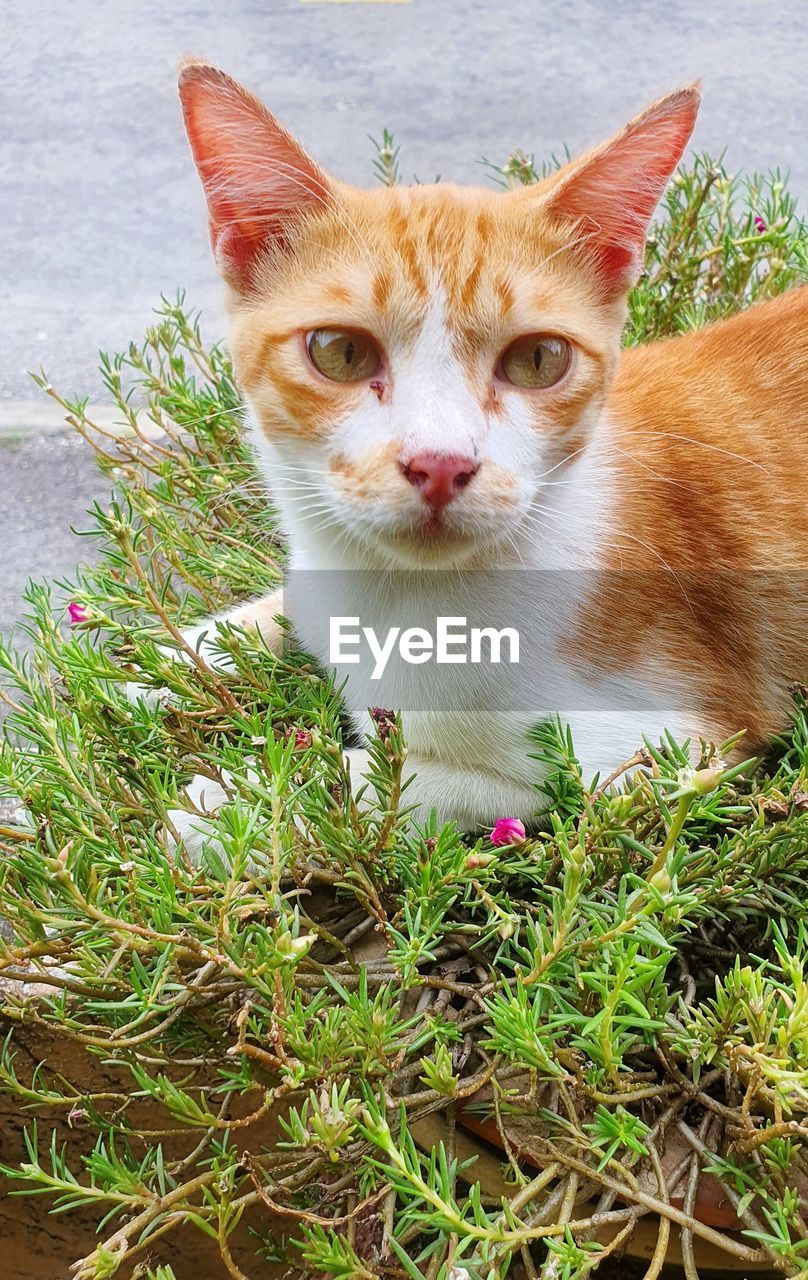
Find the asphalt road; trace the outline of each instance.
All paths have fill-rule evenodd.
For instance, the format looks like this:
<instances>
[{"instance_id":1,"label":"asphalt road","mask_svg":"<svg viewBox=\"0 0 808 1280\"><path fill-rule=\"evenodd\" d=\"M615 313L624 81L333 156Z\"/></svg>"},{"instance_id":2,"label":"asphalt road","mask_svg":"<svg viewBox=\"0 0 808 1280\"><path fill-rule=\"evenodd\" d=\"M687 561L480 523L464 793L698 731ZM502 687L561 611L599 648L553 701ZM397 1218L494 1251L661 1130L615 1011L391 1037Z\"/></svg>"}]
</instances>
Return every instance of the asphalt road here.
<instances>
[{"instance_id":1,"label":"asphalt road","mask_svg":"<svg viewBox=\"0 0 808 1280\"><path fill-rule=\"evenodd\" d=\"M808 197L808 4L799 0L469 0L230 0L226 5L209 0L3 0L0 10L0 382L0 431L24 432L0 451L0 608L13 618L26 573L60 573L79 553L57 531L78 524L90 494L105 492L85 463L50 436L30 441L40 395L26 372L43 364L54 383L67 392L103 398L96 372L98 348L115 350L142 334L161 293L184 287L212 337L223 331L220 291L209 256L202 199L182 130L175 88L176 63L184 51L214 60L255 89L323 164L345 179L370 184L372 151L367 135L391 127L402 146L403 177L488 181L478 158L502 159L517 145L541 158L567 145L574 150L601 138L662 91L700 76L706 102L695 140L698 148L727 149L732 167L791 169L793 187L804 202Z\"/></svg>"},{"instance_id":2,"label":"asphalt road","mask_svg":"<svg viewBox=\"0 0 808 1280\"><path fill-rule=\"evenodd\" d=\"M4 122L0 158L0 397L35 396L26 371L44 362L53 380L70 391L95 392L96 349L118 347L141 333L161 292L182 286L220 332L219 292L209 259L202 202L182 131L174 83L177 58L186 51L214 60L255 89L326 167L345 179L370 183L370 133L391 127L402 145L404 174L485 182L478 157L502 158L517 145L539 156L597 141L660 92L700 76L706 102L695 143L718 150L727 145L732 166L791 168L795 190L808 197L808 5L802 0L409 0L403 3L313 0L104 0L4 0L0 10L0 117Z\"/></svg>"}]
</instances>

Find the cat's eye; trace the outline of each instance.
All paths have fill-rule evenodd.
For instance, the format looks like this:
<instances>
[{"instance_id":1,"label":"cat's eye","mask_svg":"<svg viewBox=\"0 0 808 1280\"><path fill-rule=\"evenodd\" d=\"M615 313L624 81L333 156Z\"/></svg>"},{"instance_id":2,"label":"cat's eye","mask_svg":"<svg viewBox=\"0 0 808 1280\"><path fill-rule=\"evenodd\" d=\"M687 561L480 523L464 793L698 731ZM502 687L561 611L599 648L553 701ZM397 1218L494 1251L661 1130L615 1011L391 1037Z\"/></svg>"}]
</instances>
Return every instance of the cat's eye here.
<instances>
[{"instance_id":1,"label":"cat's eye","mask_svg":"<svg viewBox=\"0 0 808 1280\"><path fill-rule=\"evenodd\" d=\"M499 371L503 378L515 386L530 389L547 389L558 383L568 370L572 356L572 345L562 337L549 335L532 335L516 339L501 356Z\"/></svg>"},{"instance_id":2,"label":"cat's eye","mask_svg":"<svg viewBox=\"0 0 808 1280\"><path fill-rule=\"evenodd\" d=\"M372 340L360 332L336 329L318 329L307 335L307 350L312 363L328 379L340 382L358 382L369 379L378 371L381 355Z\"/></svg>"}]
</instances>

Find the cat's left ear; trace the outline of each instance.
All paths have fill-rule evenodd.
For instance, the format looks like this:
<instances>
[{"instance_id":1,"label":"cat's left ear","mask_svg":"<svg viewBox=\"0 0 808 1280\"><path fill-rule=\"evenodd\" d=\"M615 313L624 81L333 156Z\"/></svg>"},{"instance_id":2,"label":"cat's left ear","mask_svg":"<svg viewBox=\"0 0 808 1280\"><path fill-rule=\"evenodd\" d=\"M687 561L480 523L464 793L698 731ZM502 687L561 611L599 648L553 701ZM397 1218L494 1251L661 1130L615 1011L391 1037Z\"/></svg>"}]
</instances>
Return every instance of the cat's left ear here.
<instances>
[{"instance_id":1,"label":"cat's left ear","mask_svg":"<svg viewBox=\"0 0 808 1280\"><path fill-rule=\"evenodd\" d=\"M573 234L580 239L581 252L592 261L606 297L618 297L633 285L639 275L648 223L668 181L681 158L695 124L701 97L697 84L665 96L632 121L614 138L561 170L547 196L547 210L552 217L573 224Z\"/></svg>"}]
</instances>

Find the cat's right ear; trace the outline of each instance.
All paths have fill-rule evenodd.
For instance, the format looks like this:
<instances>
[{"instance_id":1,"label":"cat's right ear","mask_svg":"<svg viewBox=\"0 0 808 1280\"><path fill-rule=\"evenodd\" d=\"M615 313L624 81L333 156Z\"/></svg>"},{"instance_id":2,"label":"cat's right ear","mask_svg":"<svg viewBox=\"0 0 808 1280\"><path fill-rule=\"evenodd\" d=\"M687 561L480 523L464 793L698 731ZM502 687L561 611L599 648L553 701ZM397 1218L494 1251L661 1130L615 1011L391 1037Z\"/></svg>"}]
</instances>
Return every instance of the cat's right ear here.
<instances>
[{"instance_id":1,"label":"cat's right ear","mask_svg":"<svg viewBox=\"0 0 808 1280\"><path fill-rule=\"evenodd\" d=\"M180 69L179 90L186 130L207 201L211 241L217 265L227 281L241 293L249 292L254 283L256 263L271 249L284 245L303 216L330 203L333 198L328 179L306 152L255 97L225 73L208 64L192 62Z\"/></svg>"}]
</instances>

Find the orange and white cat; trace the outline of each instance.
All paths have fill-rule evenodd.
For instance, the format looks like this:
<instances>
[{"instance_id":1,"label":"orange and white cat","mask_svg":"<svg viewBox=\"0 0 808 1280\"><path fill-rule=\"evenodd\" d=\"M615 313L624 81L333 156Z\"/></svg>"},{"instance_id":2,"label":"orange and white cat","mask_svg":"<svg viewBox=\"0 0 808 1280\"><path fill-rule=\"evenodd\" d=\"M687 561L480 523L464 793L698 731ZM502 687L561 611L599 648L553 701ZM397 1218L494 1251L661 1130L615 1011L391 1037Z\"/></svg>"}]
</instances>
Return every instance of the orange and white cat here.
<instances>
[{"instance_id":1,"label":"orange and white cat","mask_svg":"<svg viewBox=\"0 0 808 1280\"><path fill-rule=\"evenodd\" d=\"M500 193L445 184L359 190L329 178L250 93L212 66L190 62L180 73L180 93L188 135L207 200L214 256L229 289L232 356L256 453L289 540L291 572L322 571L321 612L396 616L401 599L341 600L348 570L381 597L389 570L414 570L418 605L448 616L465 610L447 584L476 572L561 573L564 585L551 609L534 598L529 585L517 595L520 625L539 639L508 710L498 707L498 667L467 667L466 710L441 707L441 667L419 666L417 699L394 672L387 683L348 671L345 701L360 726L371 704L404 708L415 803L467 825L536 813L536 764L528 758L530 729L558 713L570 723L585 775L609 773L648 737L700 735L717 742L743 728L754 746L787 724L790 682L808 677L808 631L801 572L808 564L808 289L803 289L687 336L621 352L627 293L639 275L648 220L689 139L698 109L698 91L688 87L658 101L610 141L533 186ZM302 605L295 615L277 595L233 609L227 619L260 629L270 645L281 641L276 615L287 612L302 644L327 662L321 631ZM199 647L214 640L214 619L190 635ZM350 752L360 776L366 757Z\"/></svg>"}]
</instances>

